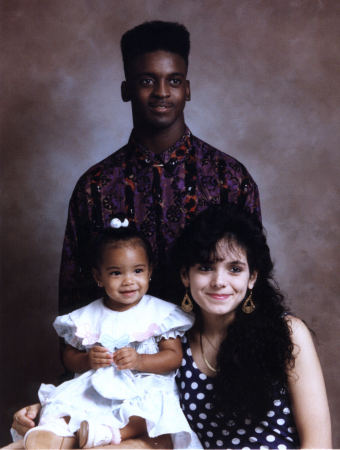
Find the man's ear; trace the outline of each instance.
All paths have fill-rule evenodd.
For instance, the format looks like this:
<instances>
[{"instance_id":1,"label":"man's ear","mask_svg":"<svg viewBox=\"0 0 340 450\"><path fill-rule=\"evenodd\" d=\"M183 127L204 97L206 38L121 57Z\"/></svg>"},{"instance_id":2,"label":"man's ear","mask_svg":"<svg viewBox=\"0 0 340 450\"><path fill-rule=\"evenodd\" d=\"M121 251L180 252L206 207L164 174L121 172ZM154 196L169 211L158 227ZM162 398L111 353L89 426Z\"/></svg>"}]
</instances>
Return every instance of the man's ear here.
<instances>
[{"instance_id":1,"label":"man's ear","mask_svg":"<svg viewBox=\"0 0 340 450\"><path fill-rule=\"evenodd\" d=\"M188 80L186 80L185 98L186 101L190 101L191 100L191 96L190 81Z\"/></svg>"},{"instance_id":2,"label":"man's ear","mask_svg":"<svg viewBox=\"0 0 340 450\"><path fill-rule=\"evenodd\" d=\"M130 93L129 92L128 85L126 80L124 80L121 84L121 97L124 103L125 102L129 102L131 99Z\"/></svg>"},{"instance_id":3,"label":"man's ear","mask_svg":"<svg viewBox=\"0 0 340 450\"><path fill-rule=\"evenodd\" d=\"M181 280L185 288L188 288L189 286L189 279L187 270L184 268L183 268L180 270L180 274Z\"/></svg>"}]
</instances>

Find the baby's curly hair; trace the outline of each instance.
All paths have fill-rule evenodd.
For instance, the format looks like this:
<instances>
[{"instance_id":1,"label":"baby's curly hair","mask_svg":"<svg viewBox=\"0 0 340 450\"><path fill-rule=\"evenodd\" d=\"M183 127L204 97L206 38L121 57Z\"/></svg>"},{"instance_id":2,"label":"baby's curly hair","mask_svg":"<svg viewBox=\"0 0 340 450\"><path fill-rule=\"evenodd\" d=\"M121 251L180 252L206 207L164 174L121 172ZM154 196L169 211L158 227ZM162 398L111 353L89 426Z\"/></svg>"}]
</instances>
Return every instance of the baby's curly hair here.
<instances>
[{"instance_id":1,"label":"baby's curly hair","mask_svg":"<svg viewBox=\"0 0 340 450\"><path fill-rule=\"evenodd\" d=\"M224 238L232 249L242 248L247 256L250 273L258 272L252 295L256 308L252 314L245 314L242 310L242 303L237 307L234 321L228 328L227 336L222 343L217 358L217 375L215 379L215 407L218 412L222 412L226 417L259 419L268 411L278 389L287 388L287 367L294 366L293 347L289 325L285 316L287 312L282 294L272 277L273 265L263 226L256 217L241 210L236 206L232 205L228 207L211 206L190 223L178 240L173 250L173 259L177 272L184 268L187 270L195 264L201 264L214 261L217 243ZM200 326L200 315L198 306L196 325Z\"/></svg>"}]
</instances>

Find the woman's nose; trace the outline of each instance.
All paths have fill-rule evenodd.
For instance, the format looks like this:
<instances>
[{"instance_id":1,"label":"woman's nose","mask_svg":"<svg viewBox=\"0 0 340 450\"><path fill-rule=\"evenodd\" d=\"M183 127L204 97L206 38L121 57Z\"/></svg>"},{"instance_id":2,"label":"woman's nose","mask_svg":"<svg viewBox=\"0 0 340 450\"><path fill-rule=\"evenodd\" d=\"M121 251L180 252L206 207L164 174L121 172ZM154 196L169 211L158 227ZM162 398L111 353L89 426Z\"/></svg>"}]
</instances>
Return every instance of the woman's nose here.
<instances>
[{"instance_id":1,"label":"woman's nose","mask_svg":"<svg viewBox=\"0 0 340 450\"><path fill-rule=\"evenodd\" d=\"M221 271L216 271L213 276L212 281L211 283L214 288L222 288L226 286L227 282L227 281L223 272Z\"/></svg>"}]
</instances>

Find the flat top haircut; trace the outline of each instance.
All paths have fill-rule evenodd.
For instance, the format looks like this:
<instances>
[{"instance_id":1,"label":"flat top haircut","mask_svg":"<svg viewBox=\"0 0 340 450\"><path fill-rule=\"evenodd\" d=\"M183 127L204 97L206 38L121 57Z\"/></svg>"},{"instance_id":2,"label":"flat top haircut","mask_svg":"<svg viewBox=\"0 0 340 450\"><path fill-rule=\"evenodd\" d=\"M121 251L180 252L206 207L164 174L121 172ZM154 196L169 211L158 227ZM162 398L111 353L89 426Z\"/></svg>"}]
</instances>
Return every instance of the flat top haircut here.
<instances>
[{"instance_id":1,"label":"flat top haircut","mask_svg":"<svg viewBox=\"0 0 340 450\"><path fill-rule=\"evenodd\" d=\"M183 58L188 66L188 58L190 50L190 35L185 26L175 22L155 21L150 21L141 24L123 34L121 41L121 48L123 60L125 76L127 77L129 63L139 56L152 51L162 50L178 54Z\"/></svg>"}]
</instances>

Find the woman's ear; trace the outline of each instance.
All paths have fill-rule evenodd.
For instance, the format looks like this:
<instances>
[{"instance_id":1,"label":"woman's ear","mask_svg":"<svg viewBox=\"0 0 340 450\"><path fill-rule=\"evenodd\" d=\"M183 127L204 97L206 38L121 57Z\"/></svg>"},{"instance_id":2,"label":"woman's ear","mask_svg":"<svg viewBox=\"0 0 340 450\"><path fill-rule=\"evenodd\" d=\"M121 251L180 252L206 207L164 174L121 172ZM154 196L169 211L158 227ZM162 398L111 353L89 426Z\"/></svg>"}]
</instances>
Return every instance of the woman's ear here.
<instances>
[{"instance_id":1,"label":"woman's ear","mask_svg":"<svg viewBox=\"0 0 340 450\"><path fill-rule=\"evenodd\" d=\"M190 283L189 282L189 278L187 269L183 268L180 271L180 275L182 283L183 283L184 287L188 288Z\"/></svg>"},{"instance_id":2,"label":"woman's ear","mask_svg":"<svg viewBox=\"0 0 340 450\"><path fill-rule=\"evenodd\" d=\"M258 273L257 271L254 271L250 276L248 283L248 289L252 290L256 282Z\"/></svg>"},{"instance_id":3,"label":"woman's ear","mask_svg":"<svg viewBox=\"0 0 340 450\"><path fill-rule=\"evenodd\" d=\"M101 281L101 279L100 272L95 268L93 268L92 271L93 278L94 278L96 282L99 287L103 287L103 285Z\"/></svg>"},{"instance_id":4,"label":"woman's ear","mask_svg":"<svg viewBox=\"0 0 340 450\"><path fill-rule=\"evenodd\" d=\"M124 102L129 102L131 100L131 96L130 96L128 87L127 82L126 80L121 83L121 97Z\"/></svg>"}]
</instances>

